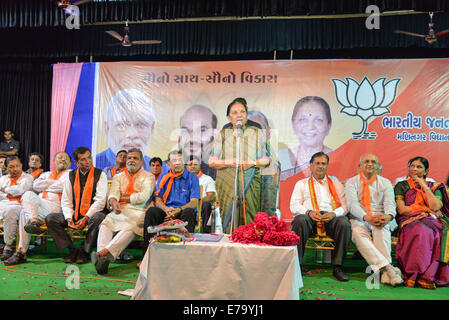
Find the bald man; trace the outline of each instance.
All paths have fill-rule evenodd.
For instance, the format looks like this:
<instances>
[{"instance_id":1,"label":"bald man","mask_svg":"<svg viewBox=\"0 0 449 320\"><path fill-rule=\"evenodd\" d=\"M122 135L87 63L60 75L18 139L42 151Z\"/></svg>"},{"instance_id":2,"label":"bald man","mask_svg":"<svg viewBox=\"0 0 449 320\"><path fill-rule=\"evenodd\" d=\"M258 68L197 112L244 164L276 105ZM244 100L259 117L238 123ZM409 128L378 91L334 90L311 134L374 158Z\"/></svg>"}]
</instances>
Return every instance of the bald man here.
<instances>
[{"instance_id":1,"label":"bald man","mask_svg":"<svg viewBox=\"0 0 449 320\"><path fill-rule=\"evenodd\" d=\"M209 108L202 105L191 105L183 114L180 119L180 127L181 129L178 141L178 145L184 157L184 162L187 163L192 155L201 159L201 171L205 174L215 179L216 175L216 170L209 167L208 160L212 149L217 126L217 117Z\"/></svg>"},{"instance_id":2,"label":"bald man","mask_svg":"<svg viewBox=\"0 0 449 320\"><path fill-rule=\"evenodd\" d=\"M43 224L46 216L53 212L55 213L62 212L61 204L61 200L64 184L70 171L71 158L66 152L57 152L54 158L55 170L42 173L33 183L33 189L40 194L38 195L33 191L28 191L24 193L21 200L22 208L19 219L19 242L18 251L3 263L6 265L16 265L26 262L26 254L32 234L40 234L44 232L41 228L41 224Z\"/></svg>"},{"instance_id":3,"label":"bald man","mask_svg":"<svg viewBox=\"0 0 449 320\"><path fill-rule=\"evenodd\" d=\"M123 89L117 93L108 104L104 123L105 133L107 137L109 148L102 152L96 155L96 160L95 167L103 170L105 167L114 167L116 164L116 155L121 150L128 150L132 148L138 148L145 154L149 149L155 124L155 113L152 101L148 96L141 91L136 89ZM150 172L149 163L151 158L144 155L144 169ZM164 172L168 172L169 168L165 163Z\"/></svg>"},{"instance_id":4,"label":"bald man","mask_svg":"<svg viewBox=\"0 0 449 320\"><path fill-rule=\"evenodd\" d=\"M16 235L20 213L22 209L21 200L24 193L31 190L33 185L33 177L22 170L22 164L20 160L17 156L11 156L6 159L6 164L8 175L5 175L0 178L0 219L3 219L5 248L1 257L2 262L8 259L15 253L15 248L13 245Z\"/></svg>"},{"instance_id":5,"label":"bald man","mask_svg":"<svg viewBox=\"0 0 449 320\"><path fill-rule=\"evenodd\" d=\"M397 286L403 282L400 270L392 266L391 247L391 230L390 223L394 218L396 214L396 208L393 187L389 180L378 175L377 172L379 162L377 156L371 153L367 153L361 156L359 166L360 170L357 175L347 180L345 191L347 205L351 214L351 219L352 241L355 243L358 250L370 266L372 271L381 274L381 283Z\"/></svg>"}]
</instances>

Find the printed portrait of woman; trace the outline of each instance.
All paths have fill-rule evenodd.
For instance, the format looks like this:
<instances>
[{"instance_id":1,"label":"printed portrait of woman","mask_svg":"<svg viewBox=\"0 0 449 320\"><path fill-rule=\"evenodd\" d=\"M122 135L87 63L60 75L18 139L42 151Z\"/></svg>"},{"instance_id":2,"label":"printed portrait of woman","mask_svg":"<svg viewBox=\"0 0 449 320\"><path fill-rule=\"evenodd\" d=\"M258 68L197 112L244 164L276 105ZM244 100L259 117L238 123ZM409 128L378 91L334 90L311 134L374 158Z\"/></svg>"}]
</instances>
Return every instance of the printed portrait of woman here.
<instances>
[{"instance_id":1,"label":"printed portrait of woman","mask_svg":"<svg viewBox=\"0 0 449 320\"><path fill-rule=\"evenodd\" d=\"M284 180L300 172L304 171L304 176L310 175L309 162L313 154L321 151L328 154L334 150L324 145L324 141L330 130L332 125L332 119L329 105L323 98L316 96L307 96L298 100L294 108L291 119L292 127L294 133L298 139L299 145L286 149L279 150L279 159L281 163L281 180Z\"/></svg>"}]
</instances>

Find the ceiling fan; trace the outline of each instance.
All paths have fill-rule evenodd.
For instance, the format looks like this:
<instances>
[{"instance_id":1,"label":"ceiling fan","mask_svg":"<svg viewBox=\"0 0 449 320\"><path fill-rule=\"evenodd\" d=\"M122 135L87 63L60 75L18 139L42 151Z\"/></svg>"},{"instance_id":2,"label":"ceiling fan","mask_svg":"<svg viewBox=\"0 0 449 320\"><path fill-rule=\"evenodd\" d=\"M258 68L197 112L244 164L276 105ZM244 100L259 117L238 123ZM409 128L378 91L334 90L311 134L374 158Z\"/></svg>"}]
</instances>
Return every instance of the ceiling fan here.
<instances>
[{"instance_id":1,"label":"ceiling fan","mask_svg":"<svg viewBox=\"0 0 449 320\"><path fill-rule=\"evenodd\" d=\"M124 36L122 36L114 30L104 31L108 34L120 41L119 43L111 44L109 45L121 45L127 47L129 47L133 45L146 44L159 44L163 41L159 40L145 40L131 41L129 34L130 30L130 28L128 25L128 21L126 21L126 25L124 28Z\"/></svg>"},{"instance_id":2,"label":"ceiling fan","mask_svg":"<svg viewBox=\"0 0 449 320\"><path fill-rule=\"evenodd\" d=\"M433 16L433 12L428 13L430 17L430 21L428 24L429 29L427 35L419 34L406 31L399 30L395 30L394 33L400 34L404 34L423 38L426 41L430 44L437 41L437 38L445 35L449 34L449 29L444 30L437 33L435 33L434 28L433 30L434 24L432 20Z\"/></svg>"},{"instance_id":3,"label":"ceiling fan","mask_svg":"<svg viewBox=\"0 0 449 320\"><path fill-rule=\"evenodd\" d=\"M86 3L94 1L92 0L71 0L73 1L67 0L61 0L57 1L58 8L62 8L64 9L68 7L69 6L75 5L77 6Z\"/></svg>"}]
</instances>

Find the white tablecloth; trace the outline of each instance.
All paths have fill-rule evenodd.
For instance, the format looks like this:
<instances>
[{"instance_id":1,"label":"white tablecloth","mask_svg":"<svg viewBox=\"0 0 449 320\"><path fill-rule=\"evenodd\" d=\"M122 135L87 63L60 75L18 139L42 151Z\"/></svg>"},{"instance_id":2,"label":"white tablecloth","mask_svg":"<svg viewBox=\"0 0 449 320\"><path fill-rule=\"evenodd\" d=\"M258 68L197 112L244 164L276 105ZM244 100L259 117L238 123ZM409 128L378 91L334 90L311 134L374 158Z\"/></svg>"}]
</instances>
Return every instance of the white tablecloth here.
<instances>
[{"instance_id":1,"label":"white tablecloth","mask_svg":"<svg viewBox=\"0 0 449 320\"><path fill-rule=\"evenodd\" d=\"M224 300L233 299L238 300L299 299L299 289L303 286L301 273L296 246L285 247L249 245L229 242L228 236L224 235L220 242L202 242L196 241L185 243L168 244L154 243L150 244L140 267L140 273L131 299L182 299L194 300L219 299Z\"/></svg>"}]
</instances>

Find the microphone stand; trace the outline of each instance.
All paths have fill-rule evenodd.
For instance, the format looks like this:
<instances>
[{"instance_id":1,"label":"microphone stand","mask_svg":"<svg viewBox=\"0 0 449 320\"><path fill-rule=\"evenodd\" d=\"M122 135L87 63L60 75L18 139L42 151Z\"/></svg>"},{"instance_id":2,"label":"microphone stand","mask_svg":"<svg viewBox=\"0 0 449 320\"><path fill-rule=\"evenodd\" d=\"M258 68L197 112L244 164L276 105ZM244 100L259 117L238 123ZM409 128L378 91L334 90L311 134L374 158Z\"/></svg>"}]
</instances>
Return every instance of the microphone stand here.
<instances>
[{"instance_id":1,"label":"microphone stand","mask_svg":"<svg viewBox=\"0 0 449 320\"><path fill-rule=\"evenodd\" d=\"M230 230L230 234L238 227L240 218L239 215L239 206L238 183L238 177L240 161L241 161L240 156L240 145L241 131L240 127L237 127L237 132L235 133L236 137L236 162L235 173L234 190L234 194L232 200L232 210Z\"/></svg>"}]
</instances>

